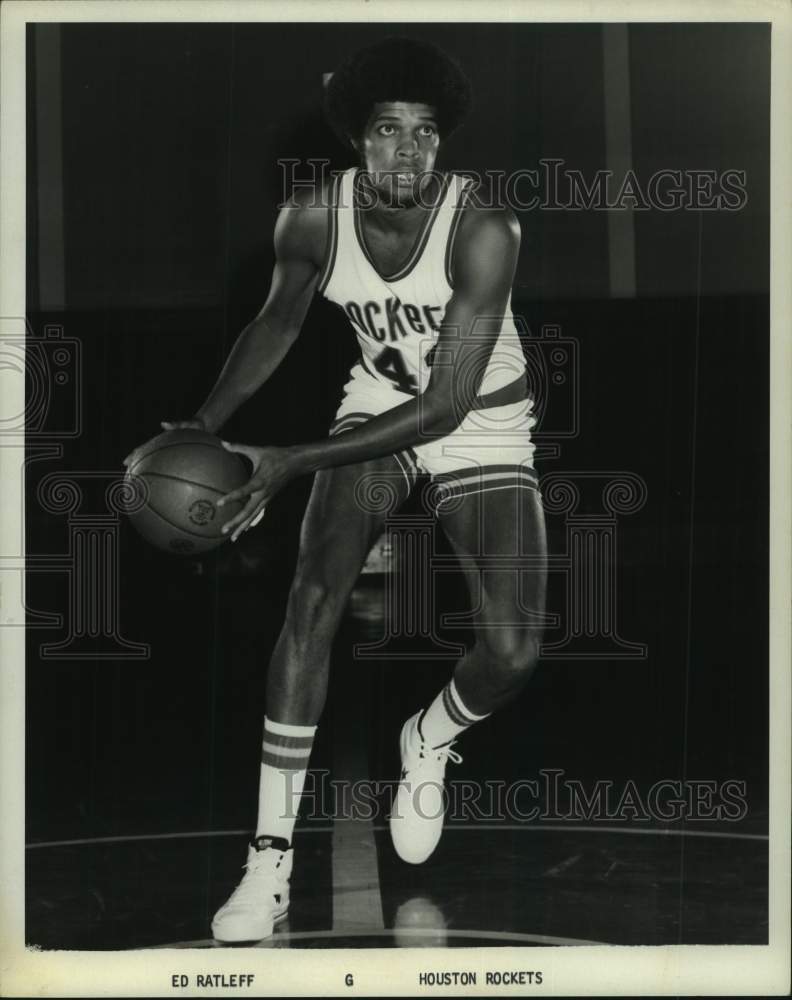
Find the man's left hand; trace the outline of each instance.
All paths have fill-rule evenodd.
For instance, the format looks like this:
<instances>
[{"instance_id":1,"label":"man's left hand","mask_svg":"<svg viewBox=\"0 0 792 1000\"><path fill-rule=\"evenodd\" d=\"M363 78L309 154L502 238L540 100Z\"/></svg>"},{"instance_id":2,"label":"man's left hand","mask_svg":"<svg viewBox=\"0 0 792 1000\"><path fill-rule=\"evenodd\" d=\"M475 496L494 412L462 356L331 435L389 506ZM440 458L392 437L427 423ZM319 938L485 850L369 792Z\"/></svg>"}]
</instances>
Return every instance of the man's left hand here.
<instances>
[{"instance_id":1,"label":"man's left hand","mask_svg":"<svg viewBox=\"0 0 792 1000\"><path fill-rule=\"evenodd\" d=\"M238 500L246 501L244 508L222 527L223 534L231 533L231 541L236 541L240 534L259 523L264 514L267 503L300 472L299 468L290 449L274 447L263 447L234 444L224 441L222 446L229 451L241 454L248 458L253 466L253 474L247 483L225 495L218 501L217 506L221 507L226 503Z\"/></svg>"}]
</instances>

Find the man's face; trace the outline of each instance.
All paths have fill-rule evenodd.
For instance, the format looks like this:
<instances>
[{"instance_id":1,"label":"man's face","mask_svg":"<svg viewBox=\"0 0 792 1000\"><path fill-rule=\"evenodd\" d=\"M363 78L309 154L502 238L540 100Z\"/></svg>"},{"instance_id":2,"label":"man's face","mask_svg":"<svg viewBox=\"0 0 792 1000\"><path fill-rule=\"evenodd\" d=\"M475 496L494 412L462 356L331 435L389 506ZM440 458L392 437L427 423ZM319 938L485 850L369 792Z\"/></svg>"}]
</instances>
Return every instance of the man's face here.
<instances>
[{"instance_id":1,"label":"man's face","mask_svg":"<svg viewBox=\"0 0 792 1000\"><path fill-rule=\"evenodd\" d=\"M418 190L423 179L420 175L433 170L439 144L437 121L434 108L422 103L389 102L376 104L360 141L355 145L363 159L364 167L372 177L376 187L384 193L392 193L398 202L409 201Z\"/></svg>"}]
</instances>

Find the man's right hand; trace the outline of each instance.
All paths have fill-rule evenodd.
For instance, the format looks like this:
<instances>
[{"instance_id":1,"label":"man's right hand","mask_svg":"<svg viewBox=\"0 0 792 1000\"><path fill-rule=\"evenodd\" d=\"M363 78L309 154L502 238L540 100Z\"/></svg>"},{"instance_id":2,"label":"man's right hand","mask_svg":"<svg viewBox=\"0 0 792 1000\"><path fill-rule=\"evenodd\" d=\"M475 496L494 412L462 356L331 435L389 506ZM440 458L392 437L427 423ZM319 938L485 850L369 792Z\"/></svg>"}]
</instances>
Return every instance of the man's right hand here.
<instances>
[{"instance_id":1,"label":"man's right hand","mask_svg":"<svg viewBox=\"0 0 792 1000\"><path fill-rule=\"evenodd\" d=\"M164 430L169 431L179 429L186 429L207 430L203 419L197 417L185 420L163 421L159 424ZM140 449L136 448L131 451L123 460L123 465L128 468L134 464L136 455Z\"/></svg>"}]
</instances>

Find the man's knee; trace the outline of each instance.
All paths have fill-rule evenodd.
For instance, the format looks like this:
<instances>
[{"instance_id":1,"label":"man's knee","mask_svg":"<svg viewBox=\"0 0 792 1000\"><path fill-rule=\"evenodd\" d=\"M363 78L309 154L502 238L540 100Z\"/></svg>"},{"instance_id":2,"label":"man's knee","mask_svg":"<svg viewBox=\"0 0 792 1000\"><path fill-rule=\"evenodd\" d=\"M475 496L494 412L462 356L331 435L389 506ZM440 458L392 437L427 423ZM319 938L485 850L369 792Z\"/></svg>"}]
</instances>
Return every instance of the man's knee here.
<instances>
[{"instance_id":1,"label":"man's knee","mask_svg":"<svg viewBox=\"0 0 792 1000\"><path fill-rule=\"evenodd\" d=\"M508 685L522 682L528 679L538 663L540 638L536 630L524 628L505 627L488 630L478 639L491 672Z\"/></svg>"}]
</instances>

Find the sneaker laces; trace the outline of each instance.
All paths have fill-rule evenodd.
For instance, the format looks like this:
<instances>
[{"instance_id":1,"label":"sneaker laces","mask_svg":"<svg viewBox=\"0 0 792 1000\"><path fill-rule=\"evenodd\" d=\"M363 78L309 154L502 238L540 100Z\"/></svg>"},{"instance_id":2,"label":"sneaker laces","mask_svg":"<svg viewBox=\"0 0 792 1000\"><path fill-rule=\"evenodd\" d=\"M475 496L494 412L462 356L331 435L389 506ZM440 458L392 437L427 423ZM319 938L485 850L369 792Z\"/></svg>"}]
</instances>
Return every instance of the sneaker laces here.
<instances>
[{"instance_id":1,"label":"sneaker laces","mask_svg":"<svg viewBox=\"0 0 792 1000\"><path fill-rule=\"evenodd\" d=\"M461 763L463 760L462 756L457 752L451 749L451 745L431 749L434 756L435 751L440 751L435 755L438 761L443 760L447 761L449 760L457 764Z\"/></svg>"},{"instance_id":2,"label":"sneaker laces","mask_svg":"<svg viewBox=\"0 0 792 1000\"><path fill-rule=\"evenodd\" d=\"M437 770L439 764L441 769L444 769L448 761L458 764L462 762L463 758L458 752L452 749L454 742L436 747L429 747L422 740L414 764L409 770Z\"/></svg>"},{"instance_id":3,"label":"sneaker laces","mask_svg":"<svg viewBox=\"0 0 792 1000\"><path fill-rule=\"evenodd\" d=\"M276 864L270 866L269 860L259 856L267 852L259 852L250 858L242 867L246 872L233 894L234 902L247 903L253 898L257 901L270 890L273 897L277 894L279 875Z\"/></svg>"}]
</instances>

